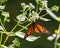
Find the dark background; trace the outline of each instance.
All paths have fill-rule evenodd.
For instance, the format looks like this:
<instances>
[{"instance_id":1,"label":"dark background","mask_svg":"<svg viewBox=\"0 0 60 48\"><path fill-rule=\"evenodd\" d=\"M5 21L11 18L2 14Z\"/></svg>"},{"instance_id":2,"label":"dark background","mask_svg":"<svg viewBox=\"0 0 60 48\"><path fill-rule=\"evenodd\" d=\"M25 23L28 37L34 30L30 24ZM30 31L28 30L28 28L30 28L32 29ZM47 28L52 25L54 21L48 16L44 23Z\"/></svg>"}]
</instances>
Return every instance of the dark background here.
<instances>
[{"instance_id":1,"label":"dark background","mask_svg":"<svg viewBox=\"0 0 60 48\"><path fill-rule=\"evenodd\" d=\"M30 2L33 3L34 5L37 5L35 4L35 0L9 0L6 2L6 8L5 8L5 11L8 11L10 13L10 19L11 19L11 22L10 23L6 23L6 26L5 27L6 27L7 31L10 31L15 26L16 22L13 21L14 18L16 18L16 16L20 14L21 5L20 5L22 2L25 2L27 4ZM42 37L33 42L29 42L21 38L19 38L21 44L20 48L53 48L54 47L54 41L52 41L51 42L47 40L47 38L49 35L46 34L39 34ZM46 17L52 19L52 21L49 22L44 22L44 21L39 20L37 22L43 25L44 27L48 28L51 33L54 33L54 30L58 28L59 22L58 22L50 17L48 14L48 17ZM49 5L49 7L52 7L53 5L56 5L60 7L60 0L48 0L48 5ZM14 39L14 37L13 38L10 37L8 40L6 45L10 44L11 42ZM57 13L55 12L57 16L60 16L60 10ZM19 28L16 29L17 31ZM50 34L51 35L51 34Z\"/></svg>"}]
</instances>

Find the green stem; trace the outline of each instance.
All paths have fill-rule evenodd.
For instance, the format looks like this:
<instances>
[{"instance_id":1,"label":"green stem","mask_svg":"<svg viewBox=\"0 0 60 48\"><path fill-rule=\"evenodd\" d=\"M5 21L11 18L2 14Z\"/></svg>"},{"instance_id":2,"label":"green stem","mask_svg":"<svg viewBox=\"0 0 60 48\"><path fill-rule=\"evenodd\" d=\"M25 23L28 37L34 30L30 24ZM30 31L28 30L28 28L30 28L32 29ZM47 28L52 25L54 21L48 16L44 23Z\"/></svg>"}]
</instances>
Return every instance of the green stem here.
<instances>
[{"instance_id":1,"label":"green stem","mask_svg":"<svg viewBox=\"0 0 60 48\"><path fill-rule=\"evenodd\" d=\"M57 48L56 43L57 43L57 39L56 41L55 39L54 48Z\"/></svg>"},{"instance_id":2,"label":"green stem","mask_svg":"<svg viewBox=\"0 0 60 48\"><path fill-rule=\"evenodd\" d=\"M6 32L6 30L2 22L1 18L0 17L0 22L4 32Z\"/></svg>"},{"instance_id":3,"label":"green stem","mask_svg":"<svg viewBox=\"0 0 60 48\"><path fill-rule=\"evenodd\" d=\"M0 47L2 48L1 43L2 45L2 41L3 33L1 33L0 40Z\"/></svg>"},{"instance_id":4,"label":"green stem","mask_svg":"<svg viewBox=\"0 0 60 48\"><path fill-rule=\"evenodd\" d=\"M49 13L44 13L46 14L39 16L42 17L43 17L47 15Z\"/></svg>"},{"instance_id":5,"label":"green stem","mask_svg":"<svg viewBox=\"0 0 60 48\"><path fill-rule=\"evenodd\" d=\"M3 33L1 33L1 42L0 42L2 45L2 41Z\"/></svg>"},{"instance_id":6,"label":"green stem","mask_svg":"<svg viewBox=\"0 0 60 48\"><path fill-rule=\"evenodd\" d=\"M4 44L4 46L7 41L9 37L10 36L7 36L3 44Z\"/></svg>"},{"instance_id":7,"label":"green stem","mask_svg":"<svg viewBox=\"0 0 60 48\"><path fill-rule=\"evenodd\" d=\"M54 47L55 48L57 48L57 42L59 38L59 36L58 34L55 40Z\"/></svg>"},{"instance_id":8,"label":"green stem","mask_svg":"<svg viewBox=\"0 0 60 48\"><path fill-rule=\"evenodd\" d=\"M42 11L41 9L40 12L38 13L39 15Z\"/></svg>"},{"instance_id":9,"label":"green stem","mask_svg":"<svg viewBox=\"0 0 60 48\"><path fill-rule=\"evenodd\" d=\"M2 22L1 18L0 17L0 22L3 29L3 32L7 32ZM0 43L2 43L3 33L1 33L1 42ZM2 46L0 47L2 48Z\"/></svg>"},{"instance_id":10,"label":"green stem","mask_svg":"<svg viewBox=\"0 0 60 48\"><path fill-rule=\"evenodd\" d=\"M7 41L9 37L8 34L3 44L5 44ZM17 26L19 22L17 22L17 23L11 31L12 32Z\"/></svg>"},{"instance_id":11,"label":"green stem","mask_svg":"<svg viewBox=\"0 0 60 48\"><path fill-rule=\"evenodd\" d=\"M38 2L37 5L36 11L38 14Z\"/></svg>"},{"instance_id":12,"label":"green stem","mask_svg":"<svg viewBox=\"0 0 60 48\"><path fill-rule=\"evenodd\" d=\"M29 23L29 24L24 27L28 27L32 22ZM21 31L25 29L26 28L23 28L18 31Z\"/></svg>"},{"instance_id":13,"label":"green stem","mask_svg":"<svg viewBox=\"0 0 60 48\"><path fill-rule=\"evenodd\" d=\"M42 15L39 17L43 17L47 15L49 13L46 13ZM41 12L40 10L39 15ZM52 9L51 11L53 11ZM43 7L42 6L42 8L43 8Z\"/></svg>"},{"instance_id":14,"label":"green stem","mask_svg":"<svg viewBox=\"0 0 60 48\"><path fill-rule=\"evenodd\" d=\"M17 22L17 23L14 27L10 32L14 32L12 31L17 27L19 22Z\"/></svg>"},{"instance_id":15,"label":"green stem","mask_svg":"<svg viewBox=\"0 0 60 48\"><path fill-rule=\"evenodd\" d=\"M20 27L22 27L27 30L28 28L19 24Z\"/></svg>"}]
</instances>

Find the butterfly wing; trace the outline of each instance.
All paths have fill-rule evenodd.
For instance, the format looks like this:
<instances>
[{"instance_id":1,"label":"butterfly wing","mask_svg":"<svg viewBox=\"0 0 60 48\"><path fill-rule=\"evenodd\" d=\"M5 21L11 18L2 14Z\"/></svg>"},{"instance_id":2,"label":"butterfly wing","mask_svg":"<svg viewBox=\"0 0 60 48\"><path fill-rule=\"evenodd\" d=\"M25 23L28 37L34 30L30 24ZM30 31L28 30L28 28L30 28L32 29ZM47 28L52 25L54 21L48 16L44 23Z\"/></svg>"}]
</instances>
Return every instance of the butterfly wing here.
<instances>
[{"instance_id":1,"label":"butterfly wing","mask_svg":"<svg viewBox=\"0 0 60 48\"><path fill-rule=\"evenodd\" d=\"M49 31L48 30L39 24L37 23L35 23L34 27L35 25L35 32L38 33L47 33L48 35Z\"/></svg>"},{"instance_id":2,"label":"butterfly wing","mask_svg":"<svg viewBox=\"0 0 60 48\"><path fill-rule=\"evenodd\" d=\"M24 37L25 40L28 36L33 34L34 32L39 33L49 33L49 31L45 28L39 24L38 23L34 23L34 21L29 27L27 32L25 36Z\"/></svg>"},{"instance_id":3,"label":"butterfly wing","mask_svg":"<svg viewBox=\"0 0 60 48\"><path fill-rule=\"evenodd\" d=\"M34 32L34 27L35 29L33 22L29 27L27 32L25 36L24 37L25 40L28 36L33 34Z\"/></svg>"}]
</instances>

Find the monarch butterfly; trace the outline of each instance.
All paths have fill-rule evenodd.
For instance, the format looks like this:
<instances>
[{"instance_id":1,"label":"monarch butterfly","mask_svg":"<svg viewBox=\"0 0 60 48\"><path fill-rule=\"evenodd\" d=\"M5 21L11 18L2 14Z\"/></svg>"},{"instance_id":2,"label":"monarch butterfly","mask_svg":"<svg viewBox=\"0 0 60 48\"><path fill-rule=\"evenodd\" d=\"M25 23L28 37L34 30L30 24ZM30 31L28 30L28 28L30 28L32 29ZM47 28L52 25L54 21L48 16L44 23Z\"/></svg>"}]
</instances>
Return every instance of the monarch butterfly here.
<instances>
[{"instance_id":1,"label":"monarch butterfly","mask_svg":"<svg viewBox=\"0 0 60 48\"><path fill-rule=\"evenodd\" d=\"M25 40L29 35L31 35L36 32L37 33L47 33L48 35L49 31L48 30L39 24L34 22L29 26L29 27L27 32L25 36L24 37Z\"/></svg>"}]
</instances>

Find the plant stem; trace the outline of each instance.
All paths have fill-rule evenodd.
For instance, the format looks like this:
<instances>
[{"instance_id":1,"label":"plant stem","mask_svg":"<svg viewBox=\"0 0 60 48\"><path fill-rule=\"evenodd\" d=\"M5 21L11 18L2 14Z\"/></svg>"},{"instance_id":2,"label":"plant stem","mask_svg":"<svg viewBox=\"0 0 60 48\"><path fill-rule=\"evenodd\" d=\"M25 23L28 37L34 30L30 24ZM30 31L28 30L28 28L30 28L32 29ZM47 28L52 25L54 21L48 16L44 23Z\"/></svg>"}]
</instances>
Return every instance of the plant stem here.
<instances>
[{"instance_id":1,"label":"plant stem","mask_svg":"<svg viewBox=\"0 0 60 48\"><path fill-rule=\"evenodd\" d=\"M5 44L7 41L9 37L8 34L3 44ZM12 32L17 26L19 22L17 22L17 23L11 31Z\"/></svg>"},{"instance_id":2,"label":"plant stem","mask_svg":"<svg viewBox=\"0 0 60 48\"><path fill-rule=\"evenodd\" d=\"M55 40L54 47L55 48L57 48L57 42L59 38L59 35L57 35Z\"/></svg>"},{"instance_id":3,"label":"plant stem","mask_svg":"<svg viewBox=\"0 0 60 48\"><path fill-rule=\"evenodd\" d=\"M17 26L19 22L19 20L16 25L14 27L10 32L14 32L13 31Z\"/></svg>"},{"instance_id":4,"label":"plant stem","mask_svg":"<svg viewBox=\"0 0 60 48\"><path fill-rule=\"evenodd\" d=\"M3 44L4 44L4 46L7 41L9 37L10 36L7 36Z\"/></svg>"},{"instance_id":5,"label":"plant stem","mask_svg":"<svg viewBox=\"0 0 60 48\"><path fill-rule=\"evenodd\" d=\"M1 43L2 45L2 39L3 33L1 33L0 40L0 47L2 48Z\"/></svg>"},{"instance_id":6,"label":"plant stem","mask_svg":"<svg viewBox=\"0 0 60 48\"><path fill-rule=\"evenodd\" d=\"M3 32L7 32L2 22L1 18L0 17L0 22L3 29ZM0 43L2 44L3 33L1 33L1 41L0 39L1 42ZM2 48L2 46L0 47Z\"/></svg>"},{"instance_id":7,"label":"plant stem","mask_svg":"<svg viewBox=\"0 0 60 48\"><path fill-rule=\"evenodd\" d=\"M32 22L29 23L29 24L24 27L28 27ZM25 29L26 28L23 28L18 31L21 31Z\"/></svg>"},{"instance_id":8,"label":"plant stem","mask_svg":"<svg viewBox=\"0 0 60 48\"><path fill-rule=\"evenodd\" d=\"M2 43L3 32L2 34L1 32L1 42L0 43Z\"/></svg>"},{"instance_id":9,"label":"plant stem","mask_svg":"<svg viewBox=\"0 0 60 48\"><path fill-rule=\"evenodd\" d=\"M25 28L27 31L28 28L19 24L19 26Z\"/></svg>"},{"instance_id":10,"label":"plant stem","mask_svg":"<svg viewBox=\"0 0 60 48\"><path fill-rule=\"evenodd\" d=\"M38 14L38 2L37 5L36 11Z\"/></svg>"},{"instance_id":11,"label":"plant stem","mask_svg":"<svg viewBox=\"0 0 60 48\"><path fill-rule=\"evenodd\" d=\"M43 17L47 15L49 13L44 13L46 14L39 16L42 17Z\"/></svg>"},{"instance_id":12,"label":"plant stem","mask_svg":"<svg viewBox=\"0 0 60 48\"><path fill-rule=\"evenodd\" d=\"M4 32L6 32L6 30L2 22L1 18L0 17L0 22Z\"/></svg>"},{"instance_id":13,"label":"plant stem","mask_svg":"<svg viewBox=\"0 0 60 48\"><path fill-rule=\"evenodd\" d=\"M57 43L57 39L56 41L55 39L54 48L57 48L56 43Z\"/></svg>"}]
</instances>

